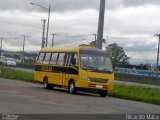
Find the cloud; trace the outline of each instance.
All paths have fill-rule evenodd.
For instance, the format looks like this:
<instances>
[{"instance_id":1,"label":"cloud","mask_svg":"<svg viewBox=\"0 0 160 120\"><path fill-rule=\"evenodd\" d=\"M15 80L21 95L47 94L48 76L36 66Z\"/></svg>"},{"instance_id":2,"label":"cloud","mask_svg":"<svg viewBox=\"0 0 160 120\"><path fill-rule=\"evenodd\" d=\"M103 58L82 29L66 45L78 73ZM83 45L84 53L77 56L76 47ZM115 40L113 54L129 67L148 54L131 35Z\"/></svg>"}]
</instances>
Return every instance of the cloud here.
<instances>
[{"instance_id":1,"label":"cloud","mask_svg":"<svg viewBox=\"0 0 160 120\"><path fill-rule=\"evenodd\" d=\"M76 10L90 9L94 9L98 10L99 8L100 0L1 0L0 3L0 10L5 10L3 11L11 10L15 10L32 11L38 11L45 12L47 11L42 9L42 8L30 5L31 2L39 4L44 6L47 7L50 5L53 12L62 12ZM122 7L138 6L142 6L150 4L155 5L160 4L160 1L158 0L106 0L106 9L112 10L121 8Z\"/></svg>"},{"instance_id":2,"label":"cloud","mask_svg":"<svg viewBox=\"0 0 160 120\"><path fill-rule=\"evenodd\" d=\"M23 39L22 35L26 35L31 37L26 38L26 45L25 50L28 51L35 50L39 50L41 46L42 27L42 23L41 18L47 18L47 11L38 7L28 4L31 2L37 3L47 7L50 3L52 9L50 23L49 40L49 45L51 45L52 36L50 34L54 32L58 35L55 36L55 45L77 45L90 42L94 40L93 33L97 33L98 21L98 12L100 0L36 0L6 0L4 1L0 0L0 17L4 19L0 19L0 37L5 37L4 43L4 49L9 50L22 50L22 45ZM107 41L108 44L115 42L122 46L130 57L141 58L142 56L147 58L154 59L152 53L156 53L157 46L157 42L158 38L152 36L160 31L160 16L157 11L160 11L159 5L160 1L158 0L106 0L106 4L104 33L104 37ZM18 39L13 39L16 37Z\"/></svg>"},{"instance_id":3,"label":"cloud","mask_svg":"<svg viewBox=\"0 0 160 120\"><path fill-rule=\"evenodd\" d=\"M150 4L155 5L160 4L160 1L158 0L124 0L124 5L127 6L138 6Z\"/></svg>"},{"instance_id":4,"label":"cloud","mask_svg":"<svg viewBox=\"0 0 160 120\"><path fill-rule=\"evenodd\" d=\"M47 11L37 6L34 6L30 4L32 2L43 6L48 8L49 4L51 6L51 10L54 12L61 11L59 12L74 10L80 10L84 9L97 8L95 9L99 8L99 0L17 0L19 1L15 0L3 0L3 1L1 0L0 3L0 9L5 11L10 10L15 10L32 11L39 11L43 12Z\"/></svg>"}]
</instances>

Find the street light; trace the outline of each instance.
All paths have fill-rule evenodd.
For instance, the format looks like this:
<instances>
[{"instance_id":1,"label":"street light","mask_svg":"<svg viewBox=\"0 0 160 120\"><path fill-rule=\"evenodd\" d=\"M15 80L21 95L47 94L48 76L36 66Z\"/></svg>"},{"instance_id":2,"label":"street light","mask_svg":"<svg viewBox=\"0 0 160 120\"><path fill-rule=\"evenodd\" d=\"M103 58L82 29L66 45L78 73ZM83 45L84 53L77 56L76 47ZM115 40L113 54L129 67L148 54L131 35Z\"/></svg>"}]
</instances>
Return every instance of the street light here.
<instances>
[{"instance_id":1,"label":"street light","mask_svg":"<svg viewBox=\"0 0 160 120\"><path fill-rule=\"evenodd\" d=\"M48 39L49 25L50 13L50 6L49 4L49 8L47 8L38 4L34 3L30 3L31 5L35 5L40 7L44 9L47 9L48 11L48 18L47 29L46 38L46 42L45 46L47 47Z\"/></svg>"}]
</instances>

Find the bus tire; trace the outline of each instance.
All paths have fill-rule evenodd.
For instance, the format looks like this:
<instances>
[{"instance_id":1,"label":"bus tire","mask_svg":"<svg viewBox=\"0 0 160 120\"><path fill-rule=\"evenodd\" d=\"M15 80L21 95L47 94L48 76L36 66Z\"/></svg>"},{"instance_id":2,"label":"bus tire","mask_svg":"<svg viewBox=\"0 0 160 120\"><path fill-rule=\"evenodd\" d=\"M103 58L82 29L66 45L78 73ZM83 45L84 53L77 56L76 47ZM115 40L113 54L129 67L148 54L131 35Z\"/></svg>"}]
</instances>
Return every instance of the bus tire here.
<instances>
[{"instance_id":1,"label":"bus tire","mask_svg":"<svg viewBox=\"0 0 160 120\"><path fill-rule=\"evenodd\" d=\"M75 94L76 92L75 82L73 80L69 82L69 84L68 89L70 94Z\"/></svg>"},{"instance_id":2,"label":"bus tire","mask_svg":"<svg viewBox=\"0 0 160 120\"><path fill-rule=\"evenodd\" d=\"M100 93L101 98L102 97L106 97L108 93L109 92L105 90L101 90Z\"/></svg>"},{"instance_id":3,"label":"bus tire","mask_svg":"<svg viewBox=\"0 0 160 120\"><path fill-rule=\"evenodd\" d=\"M44 89L53 89L53 85L48 83L48 78L46 76L44 79L43 85Z\"/></svg>"}]
</instances>

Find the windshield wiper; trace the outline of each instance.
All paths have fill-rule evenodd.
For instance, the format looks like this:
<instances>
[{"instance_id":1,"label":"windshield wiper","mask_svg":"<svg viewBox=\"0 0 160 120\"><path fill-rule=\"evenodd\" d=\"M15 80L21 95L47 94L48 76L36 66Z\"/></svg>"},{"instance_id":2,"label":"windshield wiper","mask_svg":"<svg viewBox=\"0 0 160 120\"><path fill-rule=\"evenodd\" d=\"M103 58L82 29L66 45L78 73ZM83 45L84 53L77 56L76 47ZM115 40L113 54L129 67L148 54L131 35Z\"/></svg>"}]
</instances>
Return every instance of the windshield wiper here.
<instances>
[{"instance_id":1,"label":"windshield wiper","mask_svg":"<svg viewBox=\"0 0 160 120\"><path fill-rule=\"evenodd\" d=\"M113 71L109 69L103 68L105 69L101 69L101 70L106 72L113 73Z\"/></svg>"},{"instance_id":2,"label":"windshield wiper","mask_svg":"<svg viewBox=\"0 0 160 120\"><path fill-rule=\"evenodd\" d=\"M94 70L98 70L98 68L92 66L88 66L86 67Z\"/></svg>"},{"instance_id":3,"label":"windshield wiper","mask_svg":"<svg viewBox=\"0 0 160 120\"><path fill-rule=\"evenodd\" d=\"M102 72L113 73L113 71L105 68L103 69L98 69L97 67L89 66L83 66L85 67L81 67L86 70L96 71L99 72L97 71Z\"/></svg>"},{"instance_id":4,"label":"windshield wiper","mask_svg":"<svg viewBox=\"0 0 160 120\"><path fill-rule=\"evenodd\" d=\"M90 66L85 66L81 68L84 68L82 69L91 70L98 70L98 68Z\"/></svg>"}]
</instances>

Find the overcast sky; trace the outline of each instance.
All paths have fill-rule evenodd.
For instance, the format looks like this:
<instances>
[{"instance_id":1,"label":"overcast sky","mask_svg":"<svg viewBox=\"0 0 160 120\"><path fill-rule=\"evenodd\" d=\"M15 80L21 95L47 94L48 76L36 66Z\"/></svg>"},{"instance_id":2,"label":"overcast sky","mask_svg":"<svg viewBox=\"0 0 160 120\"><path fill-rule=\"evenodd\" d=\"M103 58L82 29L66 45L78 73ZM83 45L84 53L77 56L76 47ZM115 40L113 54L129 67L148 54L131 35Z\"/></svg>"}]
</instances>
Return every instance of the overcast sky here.
<instances>
[{"instance_id":1,"label":"overcast sky","mask_svg":"<svg viewBox=\"0 0 160 120\"><path fill-rule=\"evenodd\" d=\"M49 45L51 45L51 40L52 38L51 33L56 33L55 40L55 45L78 45L90 42L94 40L93 33L97 33L98 23L99 8L100 0L0 0L0 37L4 37L3 44L3 49L8 50L16 51L22 50L22 45L23 39L22 35L27 35L25 47L25 51L32 51L39 50L41 45L42 27L42 23L41 19L47 19L47 11L37 6L34 6L28 3L33 2L47 7L51 4L51 16L50 20L49 41ZM131 59L135 61L139 61L143 60L145 62L156 61L157 46L158 42L158 38L153 35L160 32L160 0L106 0L106 5L104 29L104 37L107 41L107 44L117 43L118 45L123 47L127 54Z\"/></svg>"}]
</instances>

